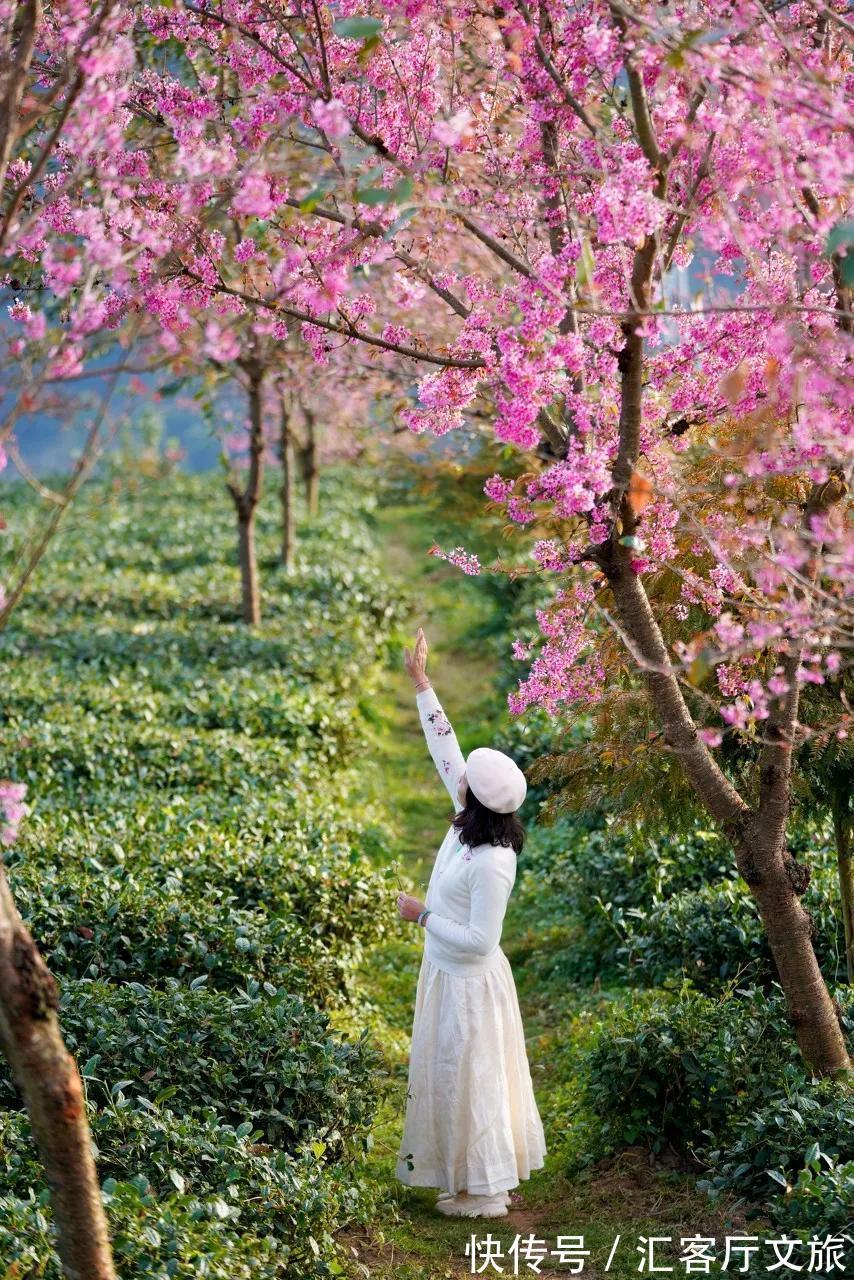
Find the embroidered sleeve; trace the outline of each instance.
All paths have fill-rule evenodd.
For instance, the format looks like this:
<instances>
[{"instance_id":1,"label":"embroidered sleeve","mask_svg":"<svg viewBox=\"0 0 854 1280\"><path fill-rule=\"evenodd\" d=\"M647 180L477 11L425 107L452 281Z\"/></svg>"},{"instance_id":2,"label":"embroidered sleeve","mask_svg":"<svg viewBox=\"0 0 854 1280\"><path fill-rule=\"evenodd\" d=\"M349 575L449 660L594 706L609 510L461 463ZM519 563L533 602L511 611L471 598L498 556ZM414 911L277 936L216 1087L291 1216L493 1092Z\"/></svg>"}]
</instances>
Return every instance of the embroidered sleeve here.
<instances>
[{"instance_id":1,"label":"embroidered sleeve","mask_svg":"<svg viewBox=\"0 0 854 1280\"><path fill-rule=\"evenodd\" d=\"M416 702L427 745L440 776L450 795L456 812L462 807L457 798L457 788L465 763L455 733L440 704L434 691L431 687L416 694Z\"/></svg>"},{"instance_id":2,"label":"embroidered sleeve","mask_svg":"<svg viewBox=\"0 0 854 1280\"><path fill-rule=\"evenodd\" d=\"M507 905L516 875L516 857L511 849L489 846L479 846L472 854L469 872L470 906L469 920L466 924L431 911L425 922L424 929L461 950L484 956L488 955L499 945Z\"/></svg>"}]
</instances>

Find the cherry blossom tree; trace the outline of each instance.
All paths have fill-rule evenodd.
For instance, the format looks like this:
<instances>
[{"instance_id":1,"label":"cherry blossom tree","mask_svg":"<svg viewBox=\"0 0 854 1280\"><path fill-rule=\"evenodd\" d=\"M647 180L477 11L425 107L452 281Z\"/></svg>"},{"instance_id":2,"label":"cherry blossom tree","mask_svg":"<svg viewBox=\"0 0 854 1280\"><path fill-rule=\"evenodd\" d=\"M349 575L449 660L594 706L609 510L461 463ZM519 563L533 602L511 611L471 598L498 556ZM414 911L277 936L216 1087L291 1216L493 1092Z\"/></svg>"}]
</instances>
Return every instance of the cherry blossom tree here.
<instances>
[{"instance_id":1,"label":"cherry blossom tree","mask_svg":"<svg viewBox=\"0 0 854 1280\"><path fill-rule=\"evenodd\" d=\"M256 249L268 267L269 284L246 288L227 256L207 253L205 272L185 253L164 289L183 304L201 289L296 325L317 350L328 334L429 367L402 419L414 431L448 432L486 403L496 438L532 455L530 472L519 482L491 479L486 494L523 525L539 511L552 527L537 549L537 569L560 580L553 603L540 611L541 638L511 707L561 709L593 704L603 692L602 646L620 639L625 683L644 687L661 730L661 749L675 757L702 805L726 833L762 916L801 1051L817 1073L849 1067L840 1021L816 960L801 897L810 873L787 852L786 829L801 687L837 673L850 652L850 613L842 590L852 557L841 523L850 467L851 284L845 156L850 145L850 25L838 0L769 6L754 0L697 0L654 10L614 0L444 4L440 0L262 6L225 0L143 12L150 32L181 47L198 80L188 88L177 65L150 83L160 111L165 101L187 131L203 116L208 200L229 200L257 219ZM759 744L751 787L738 790L718 758L722 735L747 735Z\"/></svg>"}]
</instances>

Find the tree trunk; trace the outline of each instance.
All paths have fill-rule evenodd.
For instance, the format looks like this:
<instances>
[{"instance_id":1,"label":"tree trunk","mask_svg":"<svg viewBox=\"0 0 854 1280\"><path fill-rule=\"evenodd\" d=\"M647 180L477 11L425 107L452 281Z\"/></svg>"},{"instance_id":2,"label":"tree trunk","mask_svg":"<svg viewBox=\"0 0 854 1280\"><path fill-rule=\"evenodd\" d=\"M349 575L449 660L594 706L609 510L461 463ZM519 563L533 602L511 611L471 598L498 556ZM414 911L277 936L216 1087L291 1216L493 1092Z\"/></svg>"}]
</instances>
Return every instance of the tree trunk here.
<instances>
[{"instance_id":1,"label":"tree trunk","mask_svg":"<svg viewBox=\"0 0 854 1280\"><path fill-rule=\"evenodd\" d=\"M238 515L239 557L241 576L242 619L246 624L255 625L261 622L260 598L255 539L255 512L253 507L246 515L239 509Z\"/></svg>"},{"instance_id":2,"label":"tree trunk","mask_svg":"<svg viewBox=\"0 0 854 1280\"><path fill-rule=\"evenodd\" d=\"M56 984L16 908L4 872L0 866L0 1046L8 1060L27 1107L33 1136L47 1177L58 1236L58 1252L68 1280L116 1280L109 1237L92 1151L81 1079L75 1062L63 1043L56 1011L58 1003Z\"/></svg>"},{"instance_id":3,"label":"tree trunk","mask_svg":"<svg viewBox=\"0 0 854 1280\"><path fill-rule=\"evenodd\" d=\"M786 850L786 805L750 811L701 741L670 664L666 647L642 583L632 569L623 547L613 543L601 562L612 589L625 640L633 650L669 748L675 753L700 800L721 826L734 847L738 868L756 901L786 999L788 1011L803 1058L817 1075L830 1074L851 1067L838 1015L819 966L811 941L811 919L799 900L809 881L807 870L796 864Z\"/></svg>"},{"instance_id":4,"label":"tree trunk","mask_svg":"<svg viewBox=\"0 0 854 1280\"><path fill-rule=\"evenodd\" d=\"M834 795L832 812L838 861L838 867L846 952L846 967L848 984L854 984L854 851L851 847L851 819L848 812L847 795Z\"/></svg>"},{"instance_id":5,"label":"tree trunk","mask_svg":"<svg viewBox=\"0 0 854 1280\"><path fill-rule=\"evenodd\" d=\"M7 171L21 127L20 108L33 58L37 34L43 20L43 0L26 0L18 8L21 21L14 48L4 48L4 71L0 80L0 185L5 185Z\"/></svg>"},{"instance_id":6,"label":"tree trunk","mask_svg":"<svg viewBox=\"0 0 854 1280\"><path fill-rule=\"evenodd\" d=\"M282 474L280 493L282 522L281 561L287 573L292 573L294 568L296 536L295 487L295 444L288 410L283 399L280 410L280 451Z\"/></svg>"},{"instance_id":7,"label":"tree trunk","mask_svg":"<svg viewBox=\"0 0 854 1280\"><path fill-rule=\"evenodd\" d=\"M768 857L768 838L760 835L755 842L747 842L737 852L737 864L757 903L786 1000L788 1013L802 1056L816 1075L827 1075L849 1070L850 1062L836 1004L831 998L811 941L813 921L799 899L809 881L808 870L795 862L785 849L785 830L777 851ZM755 827L761 822L757 814Z\"/></svg>"},{"instance_id":8,"label":"tree trunk","mask_svg":"<svg viewBox=\"0 0 854 1280\"><path fill-rule=\"evenodd\" d=\"M315 419L312 413L306 410L305 415L307 427L307 440L301 455L304 487L309 517L314 519L319 513L319 474L318 451Z\"/></svg>"},{"instance_id":9,"label":"tree trunk","mask_svg":"<svg viewBox=\"0 0 854 1280\"><path fill-rule=\"evenodd\" d=\"M246 624L255 625L261 622L260 592L255 541L255 517L262 489L264 440L262 394L264 370L259 361L248 358L241 363L248 377L249 421L249 467L245 489L229 480L227 486L234 500L238 519L238 544L241 579L242 617Z\"/></svg>"},{"instance_id":10,"label":"tree trunk","mask_svg":"<svg viewBox=\"0 0 854 1280\"><path fill-rule=\"evenodd\" d=\"M618 356L621 390L618 449L612 471L611 509L613 525L607 542L586 552L589 559L600 565L612 589L623 640L638 665L667 744L676 755L701 802L721 826L733 845L739 869L750 887L766 929L797 1040L807 1064L819 1075L851 1068L839 1019L811 943L811 920L798 899L808 883L808 872L793 861L786 848L786 827L793 738L797 722L798 688L794 673L800 654L791 654L790 694L780 701L766 731L767 744L760 760L760 797L756 810L750 810L700 739L693 718L671 666L667 649L644 586L632 567L629 540L637 529L638 517L630 499L631 482L640 454L644 380L644 340L640 327L643 315L649 310L657 249L655 236L646 236L634 253L629 290L631 310L622 323L623 345ZM655 191L660 200L667 195L669 155L659 148L641 71L635 64L623 13L612 6L612 14L624 46L624 59L637 140L656 176ZM833 498L829 492L812 496L807 510Z\"/></svg>"}]
</instances>

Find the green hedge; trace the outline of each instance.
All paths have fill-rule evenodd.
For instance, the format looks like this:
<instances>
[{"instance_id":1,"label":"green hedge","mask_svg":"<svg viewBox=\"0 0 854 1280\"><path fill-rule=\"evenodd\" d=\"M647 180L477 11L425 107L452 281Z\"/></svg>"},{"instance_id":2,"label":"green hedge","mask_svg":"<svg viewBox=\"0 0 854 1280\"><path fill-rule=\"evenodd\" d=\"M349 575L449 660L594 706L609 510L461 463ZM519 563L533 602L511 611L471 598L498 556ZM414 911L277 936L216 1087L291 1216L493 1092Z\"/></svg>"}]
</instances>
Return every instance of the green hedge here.
<instances>
[{"instance_id":1,"label":"green hedge","mask_svg":"<svg viewBox=\"0 0 854 1280\"><path fill-rule=\"evenodd\" d=\"M203 1199L222 1198L231 1208L230 1216L252 1226L280 1228L298 1215L301 1182L312 1181L343 1198L352 1197L355 1190L341 1178L341 1170L331 1166L327 1155L328 1145L320 1138L298 1144L292 1152L267 1144L263 1131L247 1121L235 1126L224 1124L214 1112L184 1114L165 1103L143 1107L123 1093L120 1104L103 1109L89 1105L89 1120L103 1183L145 1177L149 1190L161 1200L178 1192ZM27 1114L15 1111L0 1113L0 1170L3 1192L25 1201L34 1190L39 1196L44 1177L33 1148Z\"/></svg>"},{"instance_id":2,"label":"green hedge","mask_svg":"<svg viewBox=\"0 0 854 1280\"><path fill-rule=\"evenodd\" d=\"M56 975L71 978L96 978L162 985L167 978L190 980L206 974L211 985L228 989L254 978L328 1004L341 1002L348 993L348 977L366 945L383 935L388 875L376 872L355 842L360 833L343 833L340 841L326 839L294 822L275 827L268 816L267 829L230 836L225 832L197 831L190 852L178 831L141 839L132 857L110 834L108 821L90 826L84 841L77 832L54 838L50 858L17 851L9 873L17 903ZM50 841L50 824L38 820L26 834L29 845L40 837ZM98 857L86 852L94 844Z\"/></svg>"},{"instance_id":3,"label":"green hedge","mask_svg":"<svg viewBox=\"0 0 854 1280\"><path fill-rule=\"evenodd\" d=\"M621 966L637 981L656 986L675 976L685 975L699 988L712 991L736 976L742 981L772 983L777 973L758 910L746 885L738 879L724 879L718 883L676 893L668 899L635 911L627 924L626 939L620 953ZM813 942L822 971L831 983L844 979L844 931L838 905L839 886L836 870L829 858L816 866L811 884L801 901L812 917L815 929Z\"/></svg>"}]
</instances>

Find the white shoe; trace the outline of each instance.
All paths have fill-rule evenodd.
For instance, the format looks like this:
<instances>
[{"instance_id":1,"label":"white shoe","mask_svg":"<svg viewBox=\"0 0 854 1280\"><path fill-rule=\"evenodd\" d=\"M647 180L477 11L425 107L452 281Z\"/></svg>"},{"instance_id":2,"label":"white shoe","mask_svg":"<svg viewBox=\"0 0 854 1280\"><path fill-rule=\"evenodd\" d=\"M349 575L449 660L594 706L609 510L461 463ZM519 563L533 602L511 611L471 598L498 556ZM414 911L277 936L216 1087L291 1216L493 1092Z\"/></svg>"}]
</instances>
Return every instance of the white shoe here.
<instances>
[{"instance_id":1,"label":"white shoe","mask_svg":"<svg viewBox=\"0 0 854 1280\"><path fill-rule=\"evenodd\" d=\"M437 1211L445 1216L497 1218L506 1216L508 1211L507 1192L499 1192L492 1195L456 1195L438 1199L436 1205Z\"/></svg>"},{"instance_id":2,"label":"white shoe","mask_svg":"<svg viewBox=\"0 0 854 1280\"><path fill-rule=\"evenodd\" d=\"M459 1192L452 1192L448 1190L443 1190L438 1193L436 1203L449 1200L465 1193ZM511 1190L505 1190L494 1194L503 1198L505 1203L509 1208L512 1202L512 1194Z\"/></svg>"},{"instance_id":3,"label":"white shoe","mask_svg":"<svg viewBox=\"0 0 854 1280\"><path fill-rule=\"evenodd\" d=\"M459 1192L455 1193L448 1190L443 1190L438 1193L436 1204L437 1203L451 1199L462 1194ZM504 1202L509 1207L511 1203L511 1194L510 1190L494 1193L504 1198Z\"/></svg>"}]
</instances>

